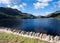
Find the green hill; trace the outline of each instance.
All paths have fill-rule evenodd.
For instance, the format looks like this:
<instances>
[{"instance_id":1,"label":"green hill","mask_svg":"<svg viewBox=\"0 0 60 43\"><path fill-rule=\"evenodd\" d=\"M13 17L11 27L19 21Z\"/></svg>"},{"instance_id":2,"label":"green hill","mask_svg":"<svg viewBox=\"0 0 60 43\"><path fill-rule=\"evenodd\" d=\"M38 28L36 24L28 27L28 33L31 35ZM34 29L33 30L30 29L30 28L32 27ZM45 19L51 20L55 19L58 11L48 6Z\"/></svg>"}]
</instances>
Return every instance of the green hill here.
<instances>
[{"instance_id":1,"label":"green hill","mask_svg":"<svg viewBox=\"0 0 60 43\"><path fill-rule=\"evenodd\" d=\"M3 7L0 7L0 18L18 18L25 19L32 18L36 17L31 14L26 13L22 13L22 12L16 9L9 8L5 7L7 8Z\"/></svg>"},{"instance_id":2,"label":"green hill","mask_svg":"<svg viewBox=\"0 0 60 43\"><path fill-rule=\"evenodd\" d=\"M0 7L0 19L11 18L9 19L13 18L17 19L15 18L23 19L27 19L40 18L60 18L60 11L57 11L50 14L46 16L35 16L31 14L25 13L22 12L16 9L9 8L5 7Z\"/></svg>"},{"instance_id":3,"label":"green hill","mask_svg":"<svg viewBox=\"0 0 60 43\"><path fill-rule=\"evenodd\" d=\"M60 18L60 11L55 11L57 12L52 13L47 16L49 18Z\"/></svg>"}]
</instances>

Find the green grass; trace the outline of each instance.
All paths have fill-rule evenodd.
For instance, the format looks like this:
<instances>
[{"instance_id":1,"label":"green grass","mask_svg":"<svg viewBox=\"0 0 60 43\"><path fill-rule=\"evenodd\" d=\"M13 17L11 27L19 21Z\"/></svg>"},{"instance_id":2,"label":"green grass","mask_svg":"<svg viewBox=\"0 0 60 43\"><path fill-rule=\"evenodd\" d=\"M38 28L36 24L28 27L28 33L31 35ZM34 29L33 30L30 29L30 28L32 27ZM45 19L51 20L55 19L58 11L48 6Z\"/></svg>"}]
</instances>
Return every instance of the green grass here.
<instances>
[{"instance_id":1,"label":"green grass","mask_svg":"<svg viewBox=\"0 0 60 43\"><path fill-rule=\"evenodd\" d=\"M36 39L34 39L23 37L10 34L0 32L0 43L49 43L49 42Z\"/></svg>"}]
</instances>

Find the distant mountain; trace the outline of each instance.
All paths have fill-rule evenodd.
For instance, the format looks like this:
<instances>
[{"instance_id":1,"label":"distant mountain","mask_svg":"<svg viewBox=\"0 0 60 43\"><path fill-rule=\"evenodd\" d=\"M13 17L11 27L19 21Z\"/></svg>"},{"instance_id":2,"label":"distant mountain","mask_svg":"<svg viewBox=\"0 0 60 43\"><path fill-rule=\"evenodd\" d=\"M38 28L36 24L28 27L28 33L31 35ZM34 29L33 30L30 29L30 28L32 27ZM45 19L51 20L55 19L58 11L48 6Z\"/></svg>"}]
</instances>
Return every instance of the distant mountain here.
<instances>
[{"instance_id":1,"label":"distant mountain","mask_svg":"<svg viewBox=\"0 0 60 43\"><path fill-rule=\"evenodd\" d=\"M18 18L25 19L32 18L36 17L32 15L33 14L23 13L20 11L19 10L10 8L0 7L0 18Z\"/></svg>"},{"instance_id":2,"label":"distant mountain","mask_svg":"<svg viewBox=\"0 0 60 43\"><path fill-rule=\"evenodd\" d=\"M24 19L31 18L29 19L33 18L36 18L34 15L26 13L22 13Z\"/></svg>"},{"instance_id":3,"label":"distant mountain","mask_svg":"<svg viewBox=\"0 0 60 43\"><path fill-rule=\"evenodd\" d=\"M47 16L49 18L60 18L60 11L55 11L57 12L52 13Z\"/></svg>"},{"instance_id":4,"label":"distant mountain","mask_svg":"<svg viewBox=\"0 0 60 43\"><path fill-rule=\"evenodd\" d=\"M60 18L60 11L57 11L48 15L49 16L40 16L42 15L37 16L31 15L33 14L24 13L16 9L14 9L6 7L0 7L0 19L9 18L16 18L23 19L27 19L40 18Z\"/></svg>"},{"instance_id":5,"label":"distant mountain","mask_svg":"<svg viewBox=\"0 0 60 43\"><path fill-rule=\"evenodd\" d=\"M37 18L46 18L46 16L39 15L37 16L35 17Z\"/></svg>"},{"instance_id":6,"label":"distant mountain","mask_svg":"<svg viewBox=\"0 0 60 43\"><path fill-rule=\"evenodd\" d=\"M46 16L42 16L40 15L35 17L38 18L60 18L60 11L55 11L57 12L54 12Z\"/></svg>"}]
</instances>

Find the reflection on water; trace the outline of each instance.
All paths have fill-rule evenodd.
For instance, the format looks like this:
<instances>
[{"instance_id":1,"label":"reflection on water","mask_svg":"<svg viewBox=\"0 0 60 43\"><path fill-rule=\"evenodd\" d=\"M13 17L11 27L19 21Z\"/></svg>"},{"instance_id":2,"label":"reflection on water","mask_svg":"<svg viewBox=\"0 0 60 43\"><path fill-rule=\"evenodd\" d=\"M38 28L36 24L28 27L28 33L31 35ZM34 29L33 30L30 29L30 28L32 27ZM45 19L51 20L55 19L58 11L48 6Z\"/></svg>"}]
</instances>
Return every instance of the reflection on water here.
<instances>
[{"instance_id":1,"label":"reflection on water","mask_svg":"<svg viewBox=\"0 0 60 43\"><path fill-rule=\"evenodd\" d=\"M3 27L11 27L9 28L16 27L18 25L19 21L16 19L0 19L0 26Z\"/></svg>"},{"instance_id":2,"label":"reflection on water","mask_svg":"<svg viewBox=\"0 0 60 43\"><path fill-rule=\"evenodd\" d=\"M60 35L60 20L52 19L18 19L20 20L12 19L3 19L5 20L0 20L0 26L9 27L17 28L18 29L27 31L31 31L36 32L45 33L53 35Z\"/></svg>"}]
</instances>

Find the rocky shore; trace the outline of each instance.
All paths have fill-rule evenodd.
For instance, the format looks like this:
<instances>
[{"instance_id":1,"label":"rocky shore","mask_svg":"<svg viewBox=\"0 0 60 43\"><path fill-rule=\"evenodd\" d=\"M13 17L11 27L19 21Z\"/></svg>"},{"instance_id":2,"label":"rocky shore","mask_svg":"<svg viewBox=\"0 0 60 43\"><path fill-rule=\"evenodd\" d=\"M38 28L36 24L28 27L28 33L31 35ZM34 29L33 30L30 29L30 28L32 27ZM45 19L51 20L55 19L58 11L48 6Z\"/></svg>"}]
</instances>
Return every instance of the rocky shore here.
<instances>
[{"instance_id":1,"label":"rocky shore","mask_svg":"<svg viewBox=\"0 0 60 43\"><path fill-rule=\"evenodd\" d=\"M53 36L45 34L33 32L28 32L20 30L8 28L2 27L0 27L0 32L6 32L4 33L12 34L25 37L36 39L37 39L41 40L50 42L54 43L52 42L60 43L60 36L55 35L57 36Z\"/></svg>"}]
</instances>

